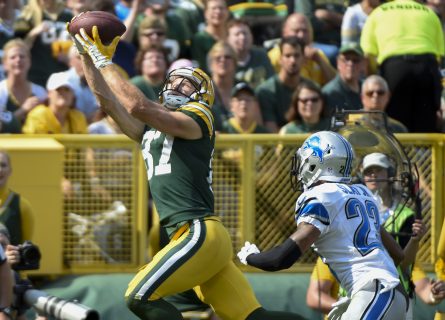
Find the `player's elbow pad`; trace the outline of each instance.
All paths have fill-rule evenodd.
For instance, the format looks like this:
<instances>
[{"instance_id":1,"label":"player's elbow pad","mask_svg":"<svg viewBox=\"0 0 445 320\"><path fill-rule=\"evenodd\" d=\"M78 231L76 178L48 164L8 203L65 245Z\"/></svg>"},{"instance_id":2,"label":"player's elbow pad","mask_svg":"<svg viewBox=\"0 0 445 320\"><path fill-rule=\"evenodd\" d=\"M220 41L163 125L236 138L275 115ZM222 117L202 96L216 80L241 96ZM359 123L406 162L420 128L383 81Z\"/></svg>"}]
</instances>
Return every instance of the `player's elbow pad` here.
<instances>
[{"instance_id":1,"label":"player's elbow pad","mask_svg":"<svg viewBox=\"0 0 445 320\"><path fill-rule=\"evenodd\" d=\"M286 269L290 267L298 260L301 255L301 251L299 247L292 239L288 238L284 243L278 246L266 251L256 254L252 254L247 257L247 263L250 265L266 271L276 271Z\"/></svg>"}]
</instances>

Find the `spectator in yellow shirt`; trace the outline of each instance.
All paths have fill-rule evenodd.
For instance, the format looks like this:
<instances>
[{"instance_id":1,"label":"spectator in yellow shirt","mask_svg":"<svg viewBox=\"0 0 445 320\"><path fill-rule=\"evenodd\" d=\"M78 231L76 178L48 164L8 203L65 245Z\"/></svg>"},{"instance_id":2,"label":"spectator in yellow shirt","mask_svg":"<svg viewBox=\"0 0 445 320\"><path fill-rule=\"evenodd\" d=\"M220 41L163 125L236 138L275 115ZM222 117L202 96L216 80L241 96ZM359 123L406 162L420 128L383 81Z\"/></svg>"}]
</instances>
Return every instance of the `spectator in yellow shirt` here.
<instances>
[{"instance_id":1,"label":"spectator in yellow shirt","mask_svg":"<svg viewBox=\"0 0 445 320\"><path fill-rule=\"evenodd\" d=\"M304 62L301 71L301 76L311 80L322 86L334 78L336 74L336 69L331 64L325 54L321 50L316 48L312 45L313 41L313 30L309 20L303 14L297 13L293 13L287 17L282 28L282 37L296 36L298 38L305 44L304 53ZM280 54L279 44L277 44L267 53L276 72L278 73L281 67L279 62Z\"/></svg>"},{"instance_id":2,"label":"spectator in yellow shirt","mask_svg":"<svg viewBox=\"0 0 445 320\"><path fill-rule=\"evenodd\" d=\"M23 128L23 133L34 134L49 134L72 133L79 134L84 133L88 133L86 119L83 113L75 109L75 98L74 89L66 73L54 73L49 78L47 83L48 97L48 105L42 104L37 106L29 112Z\"/></svg>"}]
</instances>

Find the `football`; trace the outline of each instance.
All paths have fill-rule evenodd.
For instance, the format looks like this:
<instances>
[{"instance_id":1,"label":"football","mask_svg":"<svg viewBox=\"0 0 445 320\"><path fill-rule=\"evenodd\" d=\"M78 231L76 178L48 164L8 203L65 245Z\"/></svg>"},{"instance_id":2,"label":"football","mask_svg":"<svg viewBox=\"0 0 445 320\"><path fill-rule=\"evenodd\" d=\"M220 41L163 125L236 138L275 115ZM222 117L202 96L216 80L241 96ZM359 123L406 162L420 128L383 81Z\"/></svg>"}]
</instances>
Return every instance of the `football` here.
<instances>
[{"instance_id":1,"label":"football","mask_svg":"<svg viewBox=\"0 0 445 320\"><path fill-rule=\"evenodd\" d=\"M107 44L111 43L113 39L117 36L121 36L126 30L126 26L114 15L110 13L103 11L87 11L76 16L70 23L68 29L69 33L73 36L76 34L80 34L80 29L83 28L92 39L92 30L93 26L97 26L100 38L103 44Z\"/></svg>"}]
</instances>

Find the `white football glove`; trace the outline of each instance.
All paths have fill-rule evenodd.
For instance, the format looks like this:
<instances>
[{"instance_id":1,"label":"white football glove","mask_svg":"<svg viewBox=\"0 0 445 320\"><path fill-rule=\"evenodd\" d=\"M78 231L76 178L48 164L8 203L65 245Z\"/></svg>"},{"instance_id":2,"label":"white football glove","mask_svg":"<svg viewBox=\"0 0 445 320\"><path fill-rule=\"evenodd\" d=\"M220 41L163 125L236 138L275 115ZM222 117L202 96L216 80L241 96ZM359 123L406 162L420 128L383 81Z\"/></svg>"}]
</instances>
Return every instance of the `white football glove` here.
<instances>
[{"instance_id":1,"label":"white football glove","mask_svg":"<svg viewBox=\"0 0 445 320\"><path fill-rule=\"evenodd\" d=\"M246 241L244 245L237 254L238 257L241 263L242 263L245 265L247 265L247 257L252 254L256 254L260 253L260 251L255 244L251 244L250 242Z\"/></svg>"},{"instance_id":2,"label":"white football glove","mask_svg":"<svg viewBox=\"0 0 445 320\"><path fill-rule=\"evenodd\" d=\"M328 320L341 320L343 314L345 313L348 308L351 301L352 300L348 297L341 297L337 302L332 305L333 309L329 312L328 316Z\"/></svg>"}]
</instances>

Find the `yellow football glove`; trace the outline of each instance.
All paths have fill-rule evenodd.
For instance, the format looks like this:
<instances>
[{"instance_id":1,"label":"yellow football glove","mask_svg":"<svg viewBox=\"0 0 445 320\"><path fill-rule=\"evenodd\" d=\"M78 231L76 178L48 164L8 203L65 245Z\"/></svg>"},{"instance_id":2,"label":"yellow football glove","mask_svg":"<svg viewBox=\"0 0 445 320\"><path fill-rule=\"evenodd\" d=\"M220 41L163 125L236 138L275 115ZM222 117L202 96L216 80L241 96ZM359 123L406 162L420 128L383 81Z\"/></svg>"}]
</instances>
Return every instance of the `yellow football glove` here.
<instances>
[{"instance_id":1,"label":"yellow football glove","mask_svg":"<svg viewBox=\"0 0 445 320\"><path fill-rule=\"evenodd\" d=\"M92 30L93 36L93 40L89 37L83 28L80 31L80 35L76 33L75 37L77 40L90 56L95 66L99 69L104 67L112 63L111 60L113 56L121 36L116 36L111 43L112 44L106 45L102 44L99 34L97 26L93 26Z\"/></svg>"}]
</instances>

